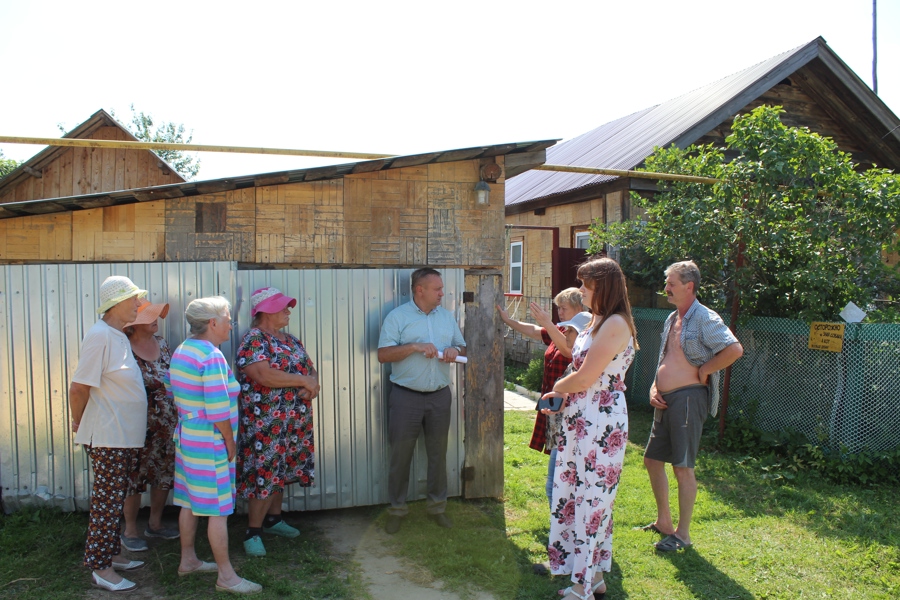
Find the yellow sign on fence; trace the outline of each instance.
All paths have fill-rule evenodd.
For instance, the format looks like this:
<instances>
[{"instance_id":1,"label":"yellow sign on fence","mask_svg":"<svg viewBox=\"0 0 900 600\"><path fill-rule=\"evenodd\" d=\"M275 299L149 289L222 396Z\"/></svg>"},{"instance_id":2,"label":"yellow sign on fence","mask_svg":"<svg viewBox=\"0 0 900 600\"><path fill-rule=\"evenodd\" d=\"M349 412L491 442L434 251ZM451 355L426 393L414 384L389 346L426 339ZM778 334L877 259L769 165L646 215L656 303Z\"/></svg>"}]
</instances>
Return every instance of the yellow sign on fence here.
<instances>
[{"instance_id":1,"label":"yellow sign on fence","mask_svg":"<svg viewBox=\"0 0 900 600\"><path fill-rule=\"evenodd\" d=\"M845 323L811 322L808 349L819 350L834 352L841 352L845 329Z\"/></svg>"}]
</instances>

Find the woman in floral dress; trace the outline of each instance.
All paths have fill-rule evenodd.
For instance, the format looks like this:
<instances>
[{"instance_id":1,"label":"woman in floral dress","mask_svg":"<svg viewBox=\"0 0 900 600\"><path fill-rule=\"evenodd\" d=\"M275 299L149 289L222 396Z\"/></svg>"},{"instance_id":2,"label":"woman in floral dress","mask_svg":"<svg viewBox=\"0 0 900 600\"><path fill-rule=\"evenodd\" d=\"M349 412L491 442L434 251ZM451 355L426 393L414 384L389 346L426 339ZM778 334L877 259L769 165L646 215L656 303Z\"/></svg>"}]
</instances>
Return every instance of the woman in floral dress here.
<instances>
[{"instance_id":1,"label":"woman in floral dress","mask_svg":"<svg viewBox=\"0 0 900 600\"><path fill-rule=\"evenodd\" d=\"M612 512L623 464L628 433L628 419L624 391L624 377L637 349L636 334L623 273L616 262L606 257L582 264L578 271L584 304L591 307L593 315L591 323L577 338L572 351L574 372L558 381L545 397L567 397L562 409L564 433L559 442L552 494L550 540L547 551L553 575L571 574L573 585L560 592L562 596L584 600L605 593L604 573L611 569L613 520Z\"/></svg>"},{"instance_id":2,"label":"woman in floral dress","mask_svg":"<svg viewBox=\"0 0 900 600\"><path fill-rule=\"evenodd\" d=\"M141 451L138 468L132 476L132 482L124 507L125 527L122 533L122 544L131 551L143 551L148 549L148 543L141 537L137 525L137 518L141 502L141 495L150 485L150 516L143 536L167 539L179 538L178 528L163 526L161 519L173 482L175 458L173 435L178 419L174 401L167 393L164 382L169 370L171 354L167 341L158 334L158 319L167 317L169 304L155 304L143 299L136 320L125 326L124 332L129 339L136 362L142 374L148 400L147 433L144 447Z\"/></svg>"},{"instance_id":3,"label":"woman in floral dress","mask_svg":"<svg viewBox=\"0 0 900 600\"><path fill-rule=\"evenodd\" d=\"M290 308L296 306L296 299L284 295L277 288L267 287L255 291L251 296L251 328L244 336L237 353L236 365L241 386L238 468L238 496L248 500L248 527L244 543L245 552L251 556L264 556L266 552L261 537L262 532L293 538L300 532L285 522L280 515L285 487L294 482L306 487L313 485L315 455L314 448L312 402L319 392L318 376L311 359L299 339L281 330L289 324Z\"/></svg>"}]
</instances>

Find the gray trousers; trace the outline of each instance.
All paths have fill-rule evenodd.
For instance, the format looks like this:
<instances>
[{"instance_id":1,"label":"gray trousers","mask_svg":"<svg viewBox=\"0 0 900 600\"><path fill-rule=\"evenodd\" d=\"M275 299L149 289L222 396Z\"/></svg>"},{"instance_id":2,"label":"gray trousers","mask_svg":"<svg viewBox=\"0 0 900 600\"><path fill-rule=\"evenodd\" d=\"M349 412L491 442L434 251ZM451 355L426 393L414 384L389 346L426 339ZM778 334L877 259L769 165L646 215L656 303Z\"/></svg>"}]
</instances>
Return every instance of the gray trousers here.
<instances>
[{"instance_id":1,"label":"gray trousers","mask_svg":"<svg viewBox=\"0 0 900 600\"><path fill-rule=\"evenodd\" d=\"M445 512L448 491L446 457L451 416L452 397L449 386L433 392L419 392L393 385L389 400L389 438L391 446L388 491L391 504L389 514L402 517L408 513L407 499L409 484L410 466L420 432L424 429L428 465L427 474L427 512L432 515Z\"/></svg>"}]
</instances>

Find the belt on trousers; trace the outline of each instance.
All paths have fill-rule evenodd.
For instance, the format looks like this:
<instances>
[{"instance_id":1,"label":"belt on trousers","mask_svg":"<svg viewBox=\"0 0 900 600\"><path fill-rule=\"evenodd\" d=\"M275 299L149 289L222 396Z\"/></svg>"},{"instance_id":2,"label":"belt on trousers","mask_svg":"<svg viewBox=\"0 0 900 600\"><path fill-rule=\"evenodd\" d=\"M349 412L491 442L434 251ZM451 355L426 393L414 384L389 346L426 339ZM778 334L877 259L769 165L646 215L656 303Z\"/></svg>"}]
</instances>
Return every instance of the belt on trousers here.
<instances>
[{"instance_id":1,"label":"belt on trousers","mask_svg":"<svg viewBox=\"0 0 900 600\"><path fill-rule=\"evenodd\" d=\"M403 390L409 392L422 395L435 393L444 389L449 386L445 386L436 390L429 391L425 391L415 390L392 382L392 385L395 387Z\"/></svg>"}]
</instances>

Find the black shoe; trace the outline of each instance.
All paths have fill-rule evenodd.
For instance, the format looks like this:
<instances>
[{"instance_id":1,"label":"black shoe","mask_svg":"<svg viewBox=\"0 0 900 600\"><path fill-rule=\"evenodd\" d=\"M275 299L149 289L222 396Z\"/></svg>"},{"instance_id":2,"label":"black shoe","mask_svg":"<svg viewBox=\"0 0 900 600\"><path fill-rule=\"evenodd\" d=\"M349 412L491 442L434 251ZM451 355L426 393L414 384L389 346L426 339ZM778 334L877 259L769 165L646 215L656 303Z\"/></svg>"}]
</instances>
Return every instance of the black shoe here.
<instances>
[{"instance_id":1,"label":"black shoe","mask_svg":"<svg viewBox=\"0 0 900 600\"><path fill-rule=\"evenodd\" d=\"M453 527L452 521L443 513L439 513L435 514L429 514L428 517L431 520L436 524L441 527L449 529Z\"/></svg>"},{"instance_id":2,"label":"black shoe","mask_svg":"<svg viewBox=\"0 0 900 600\"><path fill-rule=\"evenodd\" d=\"M550 567L549 562L544 562L542 563L533 563L532 567L534 574L541 576L548 576L550 573Z\"/></svg>"},{"instance_id":3,"label":"black shoe","mask_svg":"<svg viewBox=\"0 0 900 600\"><path fill-rule=\"evenodd\" d=\"M397 516L393 515L389 515L386 522L385 527L385 532L389 534L394 534L398 532L401 526L402 517Z\"/></svg>"}]
</instances>

